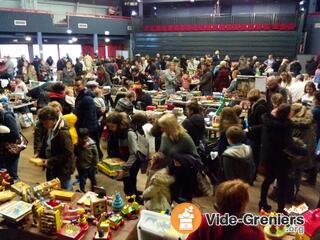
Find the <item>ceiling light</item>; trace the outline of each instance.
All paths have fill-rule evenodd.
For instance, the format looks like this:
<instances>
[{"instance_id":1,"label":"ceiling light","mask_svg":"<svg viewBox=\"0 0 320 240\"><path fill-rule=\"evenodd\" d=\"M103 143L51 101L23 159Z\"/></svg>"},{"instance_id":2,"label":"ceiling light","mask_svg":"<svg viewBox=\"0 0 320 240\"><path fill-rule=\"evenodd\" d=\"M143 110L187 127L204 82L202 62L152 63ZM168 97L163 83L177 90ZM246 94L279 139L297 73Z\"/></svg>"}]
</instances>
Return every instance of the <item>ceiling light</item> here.
<instances>
[{"instance_id":1,"label":"ceiling light","mask_svg":"<svg viewBox=\"0 0 320 240\"><path fill-rule=\"evenodd\" d=\"M106 32L103 34L108 35L111 33L109 31L104 31Z\"/></svg>"},{"instance_id":2,"label":"ceiling light","mask_svg":"<svg viewBox=\"0 0 320 240\"><path fill-rule=\"evenodd\" d=\"M105 42L108 43L110 42L110 38L105 38Z\"/></svg>"},{"instance_id":3,"label":"ceiling light","mask_svg":"<svg viewBox=\"0 0 320 240\"><path fill-rule=\"evenodd\" d=\"M44 42L48 42L48 40L46 39L44 39Z\"/></svg>"},{"instance_id":4,"label":"ceiling light","mask_svg":"<svg viewBox=\"0 0 320 240\"><path fill-rule=\"evenodd\" d=\"M190 2L195 2L195 0L190 0Z\"/></svg>"},{"instance_id":5,"label":"ceiling light","mask_svg":"<svg viewBox=\"0 0 320 240\"><path fill-rule=\"evenodd\" d=\"M78 40L76 37L72 37L72 41L75 42Z\"/></svg>"},{"instance_id":6,"label":"ceiling light","mask_svg":"<svg viewBox=\"0 0 320 240\"><path fill-rule=\"evenodd\" d=\"M300 9L303 13L305 10L305 8L303 7Z\"/></svg>"},{"instance_id":7,"label":"ceiling light","mask_svg":"<svg viewBox=\"0 0 320 240\"><path fill-rule=\"evenodd\" d=\"M25 39L27 41L31 41L33 39L29 36L26 36Z\"/></svg>"},{"instance_id":8,"label":"ceiling light","mask_svg":"<svg viewBox=\"0 0 320 240\"><path fill-rule=\"evenodd\" d=\"M18 39L13 39L13 42L18 42Z\"/></svg>"},{"instance_id":9,"label":"ceiling light","mask_svg":"<svg viewBox=\"0 0 320 240\"><path fill-rule=\"evenodd\" d=\"M304 4L304 1L300 1L299 4L302 5Z\"/></svg>"},{"instance_id":10,"label":"ceiling light","mask_svg":"<svg viewBox=\"0 0 320 240\"><path fill-rule=\"evenodd\" d=\"M72 30L68 29L66 32L69 34L73 33L72 32Z\"/></svg>"},{"instance_id":11,"label":"ceiling light","mask_svg":"<svg viewBox=\"0 0 320 240\"><path fill-rule=\"evenodd\" d=\"M68 39L68 43L70 43L70 44L74 42L70 39L69 41Z\"/></svg>"},{"instance_id":12,"label":"ceiling light","mask_svg":"<svg viewBox=\"0 0 320 240\"><path fill-rule=\"evenodd\" d=\"M138 3L142 1L141 0L137 0Z\"/></svg>"},{"instance_id":13,"label":"ceiling light","mask_svg":"<svg viewBox=\"0 0 320 240\"><path fill-rule=\"evenodd\" d=\"M157 10L157 7L155 6L152 8L155 10Z\"/></svg>"},{"instance_id":14,"label":"ceiling light","mask_svg":"<svg viewBox=\"0 0 320 240\"><path fill-rule=\"evenodd\" d=\"M134 10L131 11L131 16L137 16L137 12Z\"/></svg>"}]
</instances>

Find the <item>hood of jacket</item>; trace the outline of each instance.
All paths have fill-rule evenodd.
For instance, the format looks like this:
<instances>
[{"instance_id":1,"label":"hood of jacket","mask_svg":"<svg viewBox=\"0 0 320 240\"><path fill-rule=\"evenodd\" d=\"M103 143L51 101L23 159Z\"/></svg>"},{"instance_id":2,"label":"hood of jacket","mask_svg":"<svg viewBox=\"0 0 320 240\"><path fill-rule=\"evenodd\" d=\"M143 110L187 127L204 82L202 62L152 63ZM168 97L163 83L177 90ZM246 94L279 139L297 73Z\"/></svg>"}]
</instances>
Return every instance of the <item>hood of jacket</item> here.
<instances>
[{"instance_id":1,"label":"hood of jacket","mask_svg":"<svg viewBox=\"0 0 320 240\"><path fill-rule=\"evenodd\" d=\"M70 127L74 127L77 121L77 116L75 114L71 113L69 114L67 114L63 116L65 120L69 123Z\"/></svg>"},{"instance_id":2,"label":"hood of jacket","mask_svg":"<svg viewBox=\"0 0 320 240\"><path fill-rule=\"evenodd\" d=\"M163 168L159 170L151 177L151 183L155 185L170 186L175 180L175 178L169 174L169 172L167 168Z\"/></svg>"},{"instance_id":3,"label":"hood of jacket","mask_svg":"<svg viewBox=\"0 0 320 240\"><path fill-rule=\"evenodd\" d=\"M293 117L292 116L291 121L294 127L306 128L310 127L310 126L313 122L313 116L311 112L309 111L307 111L305 115L302 117Z\"/></svg>"},{"instance_id":4,"label":"hood of jacket","mask_svg":"<svg viewBox=\"0 0 320 240\"><path fill-rule=\"evenodd\" d=\"M224 156L228 156L233 158L246 159L250 158L252 153L251 147L249 145L243 144L239 144L241 145L235 145L228 148L227 148L223 154Z\"/></svg>"},{"instance_id":5,"label":"hood of jacket","mask_svg":"<svg viewBox=\"0 0 320 240\"><path fill-rule=\"evenodd\" d=\"M59 132L60 131L68 131L69 129L69 125L63 117L60 117L56 124L53 128L52 130L52 134L55 138Z\"/></svg>"}]
</instances>

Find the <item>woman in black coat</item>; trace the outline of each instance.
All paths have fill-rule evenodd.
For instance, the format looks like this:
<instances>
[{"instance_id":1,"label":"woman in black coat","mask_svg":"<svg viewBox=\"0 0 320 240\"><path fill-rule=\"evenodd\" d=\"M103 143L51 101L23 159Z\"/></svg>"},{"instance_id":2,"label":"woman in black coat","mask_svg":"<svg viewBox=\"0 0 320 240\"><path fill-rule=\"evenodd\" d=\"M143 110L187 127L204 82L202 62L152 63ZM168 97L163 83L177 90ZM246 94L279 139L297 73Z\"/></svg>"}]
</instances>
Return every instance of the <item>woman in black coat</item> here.
<instances>
[{"instance_id":1,"label":"woman in black coat","mask_svg":"<svg viewBox=\"0 0 320 240\"><path fill-rule=\"evenodd\" d=\"M278 207L277 212L284 212L286 192L288 181L288 176L291 163L288 157L284 151L285 150L295 155L306 155L307 151L303 148L297 146L293 143L292 134L292 126L289 118L290 110L290 105L286 104L281 104L278 109L276 117L270 114L272 113L266 113L263 117L262 141L261 150L261 157L265 167L265 178L262 184L260 200L259 205L259 209L263 209L268 212L271 208L267 203L267 196L270 185L277 179L278 187L277 199Z\"/></svg>"},{"instance_id":2,"label":"woman in black coat","mask_svg":"<svg viewBox=\"0 0 320 240\"><path fill-rule=\"evenodd\" d=\"M263 115L268 112L268 108L266 100L260 97L260 91L256 89L251 89L248 94L247 97L251 104L251 108L249 109L248 116L248 122L249 128L248 137L250 141L250 144L253 151L253 157L255 165L257 170L259 166L260 158L261 141L262 129L263 125L262 118ZM256 173L255 176L256 178Z\"/></svg>"}]
</instances>

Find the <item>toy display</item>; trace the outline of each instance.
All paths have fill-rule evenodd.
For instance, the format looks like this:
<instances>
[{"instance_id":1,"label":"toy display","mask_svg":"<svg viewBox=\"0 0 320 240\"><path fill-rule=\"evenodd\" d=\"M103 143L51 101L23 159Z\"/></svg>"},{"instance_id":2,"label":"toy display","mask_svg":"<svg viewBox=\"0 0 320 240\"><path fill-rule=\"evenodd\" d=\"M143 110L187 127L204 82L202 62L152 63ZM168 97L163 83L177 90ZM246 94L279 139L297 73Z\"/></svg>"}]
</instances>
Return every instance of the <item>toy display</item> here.
<instances>
[{"instance_id":1,"label":"toy display","mask_svg":"<svg viewBox=\"0 0 320 240\"><path fill-rule=\"evenodd\" d=\"M114 199L112 203L112 207L115 213L116 212L120 212L124 206L124 203L122 198L119 192L115 192L115 194Z\"/></svg>"},{"instance_id":2,"label":"toy display","mask_svg":"<svg viewBox=\"0 0 320 240\"><path fill-rule=\"evenodd\" d=\"M13 201L9 203L8 204L5 208L0 211L0 214L3 215L4 218L12 222L18 222L31 213L32 213L32 204L27 203L22 201Z\"/></svg>"},{"instance_id":3,"label":"toy display","mask_svg":"<svg viewBox=\"0 0 320 240\"><path fill-rule=\"evenodd\" d=\"M57 178L56 178L52 180L47 182L42 183L39 185L35 187L34 186L34 191L38 193L42 196L50 195L48 194L53 190L57 190L61 189L61 184L59 179Z\"/></svg>"},{"instance_id":4,"label":"toy display","mask_svg":"<svg viewBox=\"0 0 320 240\"><path fill-rule=\"evenodd\" d=\"M97 225L97 232L95 234L94 239L97 240L111 240L112 238L111 233L110 226L107 219L107 213L103 213L102 215L101 213L100 219Z\"/></svg>"},{"instance_id":5,"label":"toy display","mask_svg":"<svg viewBox=\"0 0 320 240\"><path fill-rule=\"evenodd\" d=\"M2 203L10 200L14 198L16 195L15 193L9 190L4 190L6 191L0 191L0 203Z\"/></svg>"},{"instance_id":6,"label":"toy display","mask_svg":"<svg viewBox=\"0 0 320 240\"><path fill-rule=\"evenodd\" d=\"M141 206L137 203L135 199L136 199L136 195L131 195L133 196L127 196L126 199L127 200L126 204L121 211L122 216L124 216L126 218L130 219L134 216L132 215L136 215L140 213ZM131 199L134 201L131 204L127 202Z\"/></svg>"},{"instance_id":7,"label":"toy display","mask_svg":"<svg viewBox=\"0 0 320 240\"><path fill-rule=\"evenodd\" d=\"M125 162L118 158L108 158L103 160L97 164L99 170L103 173L110 177L114 178L114 177L118 176L118 173L123 170L122 169L125 163Z\"/></svg>"},{"instance_id":8,"label":"toy display","mask_svg":"<svg viewBox=\"0 0 320 240\"><path fill-rule=\"evenodd\" d=\"M39 223L39 228L41 232L49 234L55 234L59 231L60 231L62 223L61 219L61 215L59 210L44 209L44 210L40 212Z\"/></svg>"},{"instance_id":9,"label":"toy display","mask_svg":"<svg viewBox=\"0 0 320 240\"><path fill-rule=\"evenodd\" d=\"M71 201L73 200L75 196L75 192L64 191L58 190L54 190L50 192L50 196L55 198L56 199L66 201Z\"/></svg>"},{"instance_id":10,"label":"toy display","mask_svg":"<svg viewBox=\"0 0 320 240\"><path fill-rule=\"evenodd\" d=\"M69 224L64 224L61 229L57 235L58 235L59 239L74 240L72 239L76 240L81 239L85 234L87 230L88 229L84 229L80 226L76 224L68 223Z\"/></svg>"}]
</instances>

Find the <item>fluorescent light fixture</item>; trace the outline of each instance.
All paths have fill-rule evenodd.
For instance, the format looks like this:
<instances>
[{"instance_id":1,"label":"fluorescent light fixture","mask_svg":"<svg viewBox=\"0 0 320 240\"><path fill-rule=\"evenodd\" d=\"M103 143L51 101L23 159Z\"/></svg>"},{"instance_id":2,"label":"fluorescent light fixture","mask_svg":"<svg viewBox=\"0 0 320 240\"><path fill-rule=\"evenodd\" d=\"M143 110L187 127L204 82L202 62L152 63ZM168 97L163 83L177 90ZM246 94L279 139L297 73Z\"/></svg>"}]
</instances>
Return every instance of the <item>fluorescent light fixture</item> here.
<instances>
[{"instance_id":1,"label":"fluorescent light fixture","mask_svg":"<svg viewBox=\"0 0 320 240\"><path fill-rule=\"evenodd\" d=\"M69 45L70 44L74 42L70 39L71 40L68 40Z\"/></svg>"},{"instance_id":2,"label":"fluorescent light fixture","mask_svg":"<svg viewBox=\"0 0 320 240\"><path fill-rule=\"evenodd\" d=\"M195 0L190 0L190 2L195 2Z\"/></svg>"},{"instance_id":3,"label":"fluorescent light fixture","mask_svg":"<svg viewBox=\"0 0 320 240\"><path fill-rule=\"evenodd\" d=\"M110 42L110 38L105 38L105 42L108 43Z\"/></svg>"},{"instance_id":4,"label":"fluorescent light fixture","mask_svg":"<svg viewBox=\"0 0 320 240\"><path fill-rule=\"evenodd\" d=\"M306 2L303 1L300 1L299 4L302 5Z\"/></svg>"},{"instance_id":5,"label":"fluorescent light fixture","mask_svg":"<svg viewBox=\"0 0 320 240\"><path fill-rule=\"evenodd\" d=\"M72 41L75 42L78 40L76 37L72 37Z\"/></svg>"},{"instance_id":6,"label":"fluorescent light fixture","mask_svg":"<svg viewBox=\"0 0 320 240\"><path fill-rule=\"evenodd\" d=\"M141 0L137 0L138 3L142 1Z\"/></svg>"},{"instance_id":7,"label":"fluorescent light fixture","mask_svg":"<svg viewBox=\"0 0 320 240\"><path fill-rule=\"evenodd\" d=\"M26 36L25 39L27 41L31 41L33 39L29 36Z\"/></svg>"},{"instance_id":8,"label":"fluorescent light fixture","mask_svg":"<svg viewBox=\"0 0 320 240\"><path fill-rule=\"evenodd\" d=\"M69 34L73 33L72 32L72 30L68 29L66 32Z\"/></svg>"},{"instance_id":9,"label":"fluorescent light fixture","mask_svg":"<svg viewBox=\"0 0 320 240\"><path fill-rule=\"evenodd\" d=\"M131 16L137 16L137 12L134 10L131 11Z\"/></svg>"},{"instance_id":10,"label":"fluorescent light fixture","mask_svg":"<svg viewBox=\"0 0 320 240\"><path fill-rule=\"evenodd\" d=\"M109 31L104 31L106 32L103 34L108 35L111 33Z\"/></svg>"},{"instance_id":11,"label":"fluorescent light fixture","mask_svg":"<svg viewBox=\"0 0 320 240\"><path fill-rule=\"evenodd\" d=\"M304 12L305 10L304 6L303 8L302 6L301 11Z\"/></svg>"},{"instance_id":12,"label":"fluorescent light fixture","mask_svg":"<svg viewBox=\"0 0 320 240\"><path fill-rule=\"evenodd\" d=\"M18 39L13 39L13 42L18 42Z\"/></svg>"},{"instance_id":13,"label":"fluorescent light fixture","mask_svg":"<svg viewBox=\"0 0 320 240\"><path fill-rule=\"evenodd\" d=\"M157 10L157 7L155 6L152 8L155 10Z\"/></svg>"}]
</instances>

